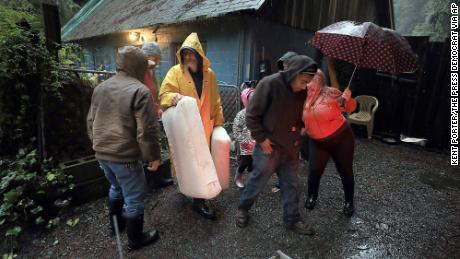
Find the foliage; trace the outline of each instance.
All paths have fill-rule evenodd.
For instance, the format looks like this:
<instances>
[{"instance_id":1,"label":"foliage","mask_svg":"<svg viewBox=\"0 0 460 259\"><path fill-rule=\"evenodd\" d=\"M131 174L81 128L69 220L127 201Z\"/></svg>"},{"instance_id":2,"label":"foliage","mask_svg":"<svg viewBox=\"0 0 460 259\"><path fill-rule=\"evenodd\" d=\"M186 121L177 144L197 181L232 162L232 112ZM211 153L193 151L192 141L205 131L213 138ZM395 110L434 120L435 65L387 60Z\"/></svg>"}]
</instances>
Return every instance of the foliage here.
<instances>
[{"instance_id":1,"label":"foliage","mask_svg":"<svg viewBox=\"0 0 460 259\"><path fill-rule=\"evenodd\" d=\"M35 28L39 28L40 24L39 20L36 16L36 11L31 4L25 1L6 1L2 0L0 3L0 31L10 30L16 26L15 23L22 20L25 20ZM11 8L12 5L15 8ZM10 3L3 3L8 2Z\"/></svg>"},{"instance_id":2,"label":"foliage","mask_svg":"<svg viewBox=\"0 0 460 259\"><path fill-rule=\"evenodd\" d=\"M80 57L79 53L81 53L82 49L80 45L71 43L70 43L63 45L59 50L59 63L63 65L64 66L72 67L75 63L79 63L80 61Z\"/></svg>"},{"instance_id":3,"label":"foliage","mask_svg":"<svg viewBox=\"0 0 460 259\"><path fill-rule=\"evenodd\" d=\"M405 35L411 35L414 28L416 24L423 23L425 17L420 13L414 11L414 6L423 7L425 4L426 0L414 0L410 1L406 0L394 0L394 16L396 26L396 30Z\"/></svg>"},{"instance_id":4,"label":"foliage","mask_svg":"<svg viewBox=\"0 0 460 259\"><path fill-rule=\"evenodd\" d=\"M39 34L33 32L27 18L28 14L9 9L0 5L0 24L5 25L0 32L0 56L2 56L0 63L0 144L3 152L16 153L17 149L9 150L9 148L18 144L28 143L34 134L29 121L34 121L36 113L32 111L37 105L37 98L32 98L37 96L37 89L39 86L34 85L39 79L39 75L37 63L42 61L43 57L45 57L44 48L40 42Z\"/></svg>"},{"instance_id":5,"label":"foliage","mask_svg":"<svg viewBox=\"0 0 460 259\"><path fill-rule=\"evenodd\" d=\"M11 160L6 159L0 160L0 198L2 202L0 209L0 232L7 237L17 238L24 229L31 226L37 226L51 228L59 224L60 220L58 216L61 211L70 205L70 190L73 189L72 176L67 176L57 169L53 168L51 158L42 162L38 161L36 150L28 152L22 148L15 159ZM39 170L46 172L45 174L39 174Z\"/></svg>"},{"instance_id":6,"label":"foliage","mask_svg":"<svg viewBox=\"0 0 460 259\"><path fill-rule=\"evenodd\" d=\"M59 56L60 62L64 67L85 69L86 67L84 66L85 62L84 53L84 49L80 45L76 44L70 43L63 45L59 52ZM104 80L103 76L96 74L87 73L83 73L78 76L84 81L84 82L93 88L103 80Z\"/></svg>"},{"instance_id":7,"label":"foliage","mask_svg":"<svg viewBox=\"0 0 460 259\"><path fill-rule=\"evenodd\" d=\"M74 14L80 10L81 6L74 1L72 0L55 0L54 2L57 6L59 10L61 26L63 26Z\"/></svg>"},{"instance_id":8,"label":"foliage","mask_svg":"<svg viewBox=\"0 0 460 259\"><path fill-rule=\"evenodd\" d=\"M7 253L9 254L4 254L2 255L2 259L12 259L17 257L17 255L12 253Z\"/></svg>"},{"instance_id":9,"label":"foliage","mask_svg":"<svg viewBox=\"0 0 460 259\"><path fill-rule=\"evenodd\" d=\"M40 4L43 2L56 5L58 7L61 26L65 24L75 13L79 11L82 5L85 1L61 0L49 0L45 1L35 0L0 0L0 5L2 5L12 9L17 10L24 12L27 12L33 15L38 16L40 12ZM40 26L41 21L37 19L37 26Z\"/></svg>"},{"instance_id":10,"label":"foliage","mask_svg":"<svg viewBox=\"0 0 460 259\"><path fill-rule=\"evenodd\" d=\"M394 0L394 12L395 16L396 30L406 35L423 36L430 36L432 41L444 41L448 35L450 26L449 23L449 17L450 3L453 1L445 0Z\"/></svg>"},{"instance_id":11,"label":"foliage","mask_svg":"<svg viewBox=\"0 0 460 259\"><path fill-rule=\"evenodd\" d=\"M86 111L89 106L91 89L75 75L68 72L64 72L59 69L59 61L48 50L45 45L44 40L37 31L30 25L36 19L25 11L19 11L0 5L0 24L3 25L0 30L0 79L0 147L1 145L0 156L12 156L21 148L37 141L39 111L43 110L44 130L47 149L51 155L62 154L61 158L67 154L84 153L89 149L89 143L86 137L85 122ZM78 47L72 45L62 47L60 52L62 56L60 61L67 62L72 58L72 50Z\"/></svg>"},{"instance_id":12,"label":"foliage","mask_svg":"<svg viewBox=\"0 0 460 259\"><path fill-rule=\"evenodd\" d=\"M414 35L427 35L431 36L431 40L436 41L443 41L449 36L450 30L450 5L449 0L431 0L426 3L425 8L425 19L424 23L419 24L415 27L413 31Z\"/></svg>"},{"instance_id":13,"label":"foliage","mask_svg":"<svg viewBox=\"0 0 460 259\"><path fill-rule=\"evenodd\" d=\"M70 227L72 227L72 228L76 226L80 221L80 220L81 219L77 218L73 220L71 219L67 220L66 224Z\"/></svg>"}]
</instances>

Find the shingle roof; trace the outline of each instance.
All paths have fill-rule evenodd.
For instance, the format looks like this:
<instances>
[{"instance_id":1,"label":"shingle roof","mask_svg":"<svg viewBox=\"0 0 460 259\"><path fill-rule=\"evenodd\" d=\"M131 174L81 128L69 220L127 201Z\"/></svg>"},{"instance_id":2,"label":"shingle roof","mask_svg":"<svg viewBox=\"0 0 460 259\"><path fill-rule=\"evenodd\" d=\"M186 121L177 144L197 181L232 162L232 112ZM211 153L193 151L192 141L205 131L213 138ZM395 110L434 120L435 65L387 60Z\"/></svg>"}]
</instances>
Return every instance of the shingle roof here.
<instances>
[{"instance_id":1,"label":"shingle roof","mask_svg":"<svg viewBox=\"0 0 460 259\"><path fill-rule=\"evenodd\" d=\"M104 35L124 30L147 27L160 24L171 24L188 21L196 19L203 19L220 16L233 12L248 10L258 10L266 0L91 0L61 29L63 41L72 41Z\"/></svg>"}]
</instances>

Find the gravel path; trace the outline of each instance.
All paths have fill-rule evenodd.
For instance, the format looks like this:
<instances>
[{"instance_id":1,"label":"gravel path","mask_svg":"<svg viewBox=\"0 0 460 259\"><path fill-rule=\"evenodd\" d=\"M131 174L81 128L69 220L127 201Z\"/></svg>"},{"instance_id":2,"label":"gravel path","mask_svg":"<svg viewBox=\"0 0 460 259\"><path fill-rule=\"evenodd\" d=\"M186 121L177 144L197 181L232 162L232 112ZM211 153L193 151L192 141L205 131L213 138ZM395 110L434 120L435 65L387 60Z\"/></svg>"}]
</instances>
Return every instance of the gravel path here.
<instances>
[{"instance_id":1,"label":"gravel path","mask_svg":"<svg viewBox=\"0 0 460 259\"><path fill-rule=\"evenodd\" d=\"M460 258L460 168L448 166L449 156L435 153L404 145L387 145L377 140L357 139L355 159L356 199L356 214L350 219L343 216L341 210L343 195L340 180L333 164L329 164L322 179L317 207L312 211L301 210L304 219L315 227L317 233L314 237L300 236L285 230L281 220L280 193L271 190L277 178L272 178L270 184L261 195L251 211L251 220L248 228L242 229L235 227L234 218L239 191L233 186L210 204L217 210L219 219L215 221L206 221L191 211L190 200L178 193L175 186L150 193L147 198L145 223L147 227L156 227L161 233L160 242L134 252L129 252L125 249L126 235L122 235L125 258L271 258L279 250L294 258ZM80 218L80 223L73 228L64 224L47 234L29 233L22 238L22 249L19 253L19 258L117 258L116 240L108 236L105 198L72 209L67 218ZM307 163L303 161L300 169L302 192L302 209L306 190Z\"/></svg>"}]
</instances>

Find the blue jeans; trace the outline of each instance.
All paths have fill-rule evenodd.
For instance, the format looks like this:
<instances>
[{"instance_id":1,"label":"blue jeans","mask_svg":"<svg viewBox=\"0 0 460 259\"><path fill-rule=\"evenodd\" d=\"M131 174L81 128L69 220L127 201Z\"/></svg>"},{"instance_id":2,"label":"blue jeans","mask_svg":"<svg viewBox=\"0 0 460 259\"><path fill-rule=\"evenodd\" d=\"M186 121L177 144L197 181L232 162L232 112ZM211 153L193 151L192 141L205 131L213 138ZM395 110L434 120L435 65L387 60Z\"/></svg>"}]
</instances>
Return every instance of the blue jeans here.
<instances>
[{"instance_id":1,"label":"blue jeans","mask_svg":"<svg viewBox=\"0 0 460 259\"><path fill-rule=\"evenodd\" d=\"M126 163L119 163L102 160L98 160L99 163L111 185L108 193L109 199L124 199L124 209L127 217L132 218L144 213L144 204L143 200L145 195L145 189L146 181L144 171L141 162L137 161Z\"/></svg>"},{"instance_id":2,"label":"blue jeans","mask_svg":"<svg viewBox=\"0 0 460 259\"><path fill-rule=\"evenodd\" d=\"M283 223L290 224L297 222L300 218L298 206L299 200L298 175L298 168L299 160L297 151L289 151L283 152L275 149L271 154L264 154L259 144L255 146L253 153L253 170L248 179L245 187L240 197L238 208L248 210L250 209L259 194L264 188L274 172L278 172L283 204Z\"/></svg>"}]
</instances>

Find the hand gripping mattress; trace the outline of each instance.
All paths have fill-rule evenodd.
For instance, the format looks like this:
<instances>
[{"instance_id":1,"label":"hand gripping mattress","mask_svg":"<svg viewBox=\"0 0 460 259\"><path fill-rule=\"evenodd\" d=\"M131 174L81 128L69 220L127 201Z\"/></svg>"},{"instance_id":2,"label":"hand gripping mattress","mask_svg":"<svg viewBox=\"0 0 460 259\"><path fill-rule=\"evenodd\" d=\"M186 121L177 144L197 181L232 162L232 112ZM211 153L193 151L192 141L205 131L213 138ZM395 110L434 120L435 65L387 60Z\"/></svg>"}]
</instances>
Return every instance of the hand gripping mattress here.
<instances>
[{"instance_id":1,"label":"hand gripping mattress","mask_svg":"<svg viewBox=\"0 0 460 259\"><path fill-rule=\"evenodd\" d=\"M216 170L206 139L203 124L202 124L196 101L194 98L184 96L177 105L166 110L163 114L162 119L168 140L172 159L175 170L180 192L187 196L195 198L211 199L215 197L220 193L222 189L220 185Z\"/></svg>"},{"instance_id":2,"label":"hand gripping mattress","mask_svg":"<svg viewBox=\"0 0 460 259\"><path fill-rule=\"evenodd\" d=\"M216 167L218 178L221 186L223 190L229 188L230 181L230 177L229 173L230 169L230 154L231 140L229 136L224 128L219 126L214 128L212 133L211 144L211 152L215 167Z\"/></svg>"}]
</instances>

